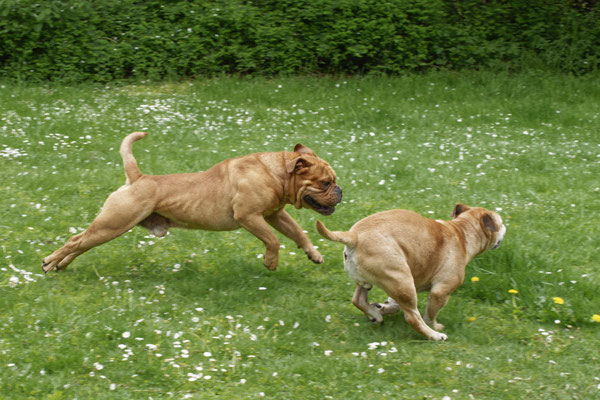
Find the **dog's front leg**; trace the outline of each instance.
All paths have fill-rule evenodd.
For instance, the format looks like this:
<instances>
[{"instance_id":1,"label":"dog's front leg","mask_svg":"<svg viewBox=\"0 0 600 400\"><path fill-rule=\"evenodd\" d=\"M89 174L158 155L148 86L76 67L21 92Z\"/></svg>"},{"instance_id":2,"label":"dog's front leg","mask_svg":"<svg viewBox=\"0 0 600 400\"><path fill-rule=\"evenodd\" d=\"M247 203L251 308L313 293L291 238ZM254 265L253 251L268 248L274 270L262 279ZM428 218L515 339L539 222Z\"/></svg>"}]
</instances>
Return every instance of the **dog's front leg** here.
<instances>
[{"instance_id":1,"label":"dog's front leg","mask_svg":"<svg viewBox=\"0 0 600 400\"><path fill-rule=\"evenodd\" d=\"M283 208L280 211L265 218L267 222L284 235L294 241L298 247L303 249L307 255L309 259L315 263L319 264L323 263L323 257L315 247L299 225Z\"/></svg>"},{"instance_id":2,"label":"dog's front leg","mask_svg":"<svg viewBox=\"0 0 600 400\"><path fill-rule=\"evenodd\" d=\"M457 285L452 285L440 284L434 286L430 289L426 311L424 319L427 324L435 330L444 330L444 325L437 322L436 319L438 313L448 302L450 295Z\"/></svg>"},{"instance_id":3,"label":"dog's front leg","mask_svg":"<svg viewBox=\"0 0 600 400\"><path fill-rule=\"evenodd\" d=\"M263 262L266 268L273 271L278 267L278 259L279 241L265 220L262 215L253 214L251 215L235 215L234 218L240 225L258 238L265 244L266 250Z\"/></svg>"}]
</instances>

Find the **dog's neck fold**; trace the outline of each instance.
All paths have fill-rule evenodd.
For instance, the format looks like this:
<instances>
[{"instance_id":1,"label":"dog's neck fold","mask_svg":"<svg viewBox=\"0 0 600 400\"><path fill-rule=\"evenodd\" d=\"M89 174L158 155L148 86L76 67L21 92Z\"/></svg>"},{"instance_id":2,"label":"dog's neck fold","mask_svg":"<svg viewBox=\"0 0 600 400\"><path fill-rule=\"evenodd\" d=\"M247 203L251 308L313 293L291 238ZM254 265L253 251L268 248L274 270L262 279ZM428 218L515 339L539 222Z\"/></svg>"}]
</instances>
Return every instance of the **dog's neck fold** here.
<instances>
[{"instance_id":1,"label":"dog's neck fold","mask_svg":"<svg viewBox=\"0 0 600 400\"><path fill-rule=\"evenodd\" d=\"M301 202L301 198L298 194L296 190L296 181L297 177L295 173L291 172L289 175L289 179L284 179L284 202L294 205L294 207L298 209L301 208L302 203Z\"/></svg>"},{"instance_id":2,"label":"dog's neck fold","mask_svg":"<svg viewBox=\"0 0 600 400\"><path fill-rule=\"evenodd\" d=\"M490 237L483 231L479 223L471 218L461 218L460 216L456 218L446 222L457 231L457 233L462 240L467 259L468 262L478 255L484 252L489 246Z\"/></svg>"}]
</instances>

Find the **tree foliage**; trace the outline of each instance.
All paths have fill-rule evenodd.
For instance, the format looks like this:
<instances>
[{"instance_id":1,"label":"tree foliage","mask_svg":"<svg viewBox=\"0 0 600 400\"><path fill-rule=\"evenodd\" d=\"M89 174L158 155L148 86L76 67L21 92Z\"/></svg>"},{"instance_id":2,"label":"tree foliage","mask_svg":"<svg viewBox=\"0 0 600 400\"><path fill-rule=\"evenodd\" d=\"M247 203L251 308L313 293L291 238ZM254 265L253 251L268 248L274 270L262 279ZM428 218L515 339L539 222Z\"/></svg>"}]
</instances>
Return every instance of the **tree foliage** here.
<instances>
[{"instance_id":1,"label":"tree foliage","mask_svg":"<svg viewBox=\"0 0 600 400\"><path fill-rule=\"evenodd\" d=\"M88 80L101 81L129 78L163 79L227 73L256 74L377 73L392 74L436 68L452 69L497 68L521 69L535 67L580 74L597 70L600 63L600 8L595 1L569 0L337 0L104 0L100 2L89 0L0 0L0 75L12 79L78 81Z\"/></svg>"}]
</instances>

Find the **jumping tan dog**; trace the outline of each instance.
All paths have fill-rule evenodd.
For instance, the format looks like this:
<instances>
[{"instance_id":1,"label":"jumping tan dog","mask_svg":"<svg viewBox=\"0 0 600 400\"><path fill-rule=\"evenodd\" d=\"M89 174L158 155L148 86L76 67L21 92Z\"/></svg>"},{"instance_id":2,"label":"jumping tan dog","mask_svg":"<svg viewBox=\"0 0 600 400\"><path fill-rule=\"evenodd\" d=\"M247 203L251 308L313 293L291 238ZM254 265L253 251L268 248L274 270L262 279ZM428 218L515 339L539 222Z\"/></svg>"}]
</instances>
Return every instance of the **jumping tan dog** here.
<instances>
[{"instance_id":1,"label":"jumping tan dog","mask_svg":"<svg viewBox=\"0 0 600 400\"><path fill-rule=\"evenodd\" d=\"M297 144L292 152L257 153L223 161L204 172L153 176L142 174L132 153L132 143L148 135L143 132L136 132L127 136L122 142L120 150L127 179L126 184L110 195L106 201L101 212L84 232L70 238L65 245L44 259L42 267L43 272L64 270L73 259L86 251L121 235L137 225L141 225L157 236L164 236L171 227L220 231L244 228L264 242L266 249L264 264L269 270L275 270L278 264L279 241L268 225L291 239L307 253L309 259L316 263L323 263L323 258L297 223L284 209L286 204L292 204L297 208L310 208L324 215L330 215L342 198L342 190L336 183L336 176L329 164L317 157L311 149Z\"/></svg>"},{"instance_id":2,"label":"jumping tan dog","mask_svg":"<svg viewBox=\"0 0 600 400\"><path fill-rule=\"evenodd\" d=\"M357 285L352 302L374 322L383 322L382 315L394 313L402 309L406 320L414 329L430 339L438 341L447 339L446 335L437 331L445 327L436 321L437 314L447 302L451 293L463 283L466 264L474 257L489 249L497 249L506 231L501 218L497 213L481 208L472 208L458 203L451 214L452 220L448 221L427 219L414 212L405 210L394 210L377 213L361 220L352 227L349 232L330 232L321 222L317 220L317 230L324 238L344 244L344 268ZM384 303L368 304L368 292L374 284L388 293L389 299ZM418 291L429 291L425 321L417 309L417 295Z\"/></svg>"}]
</instances>

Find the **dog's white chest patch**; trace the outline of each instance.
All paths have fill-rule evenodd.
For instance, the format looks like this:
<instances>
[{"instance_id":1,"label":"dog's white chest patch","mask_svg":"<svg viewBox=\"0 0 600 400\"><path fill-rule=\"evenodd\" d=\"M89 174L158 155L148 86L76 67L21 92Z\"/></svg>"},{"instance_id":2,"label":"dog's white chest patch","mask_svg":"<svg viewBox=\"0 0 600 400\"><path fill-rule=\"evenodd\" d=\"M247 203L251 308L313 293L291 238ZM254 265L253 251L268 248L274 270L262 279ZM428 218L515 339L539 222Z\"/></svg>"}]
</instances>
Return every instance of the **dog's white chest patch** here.
<instances>
[{"instance_id":1,"label":"dog's white chest patch","mask_svg":"<svg viewBox=\"0 0 600 400\"><path fill-rule=\"evenodd\" d=\"M349 277L353 280L358 284L366 288L371 288L372 286L367 279L366 280L360 271L360 268L356 260L353 248L345 247L344 252L344 270L348 273Z\"/></svg>"}]
</instances>

